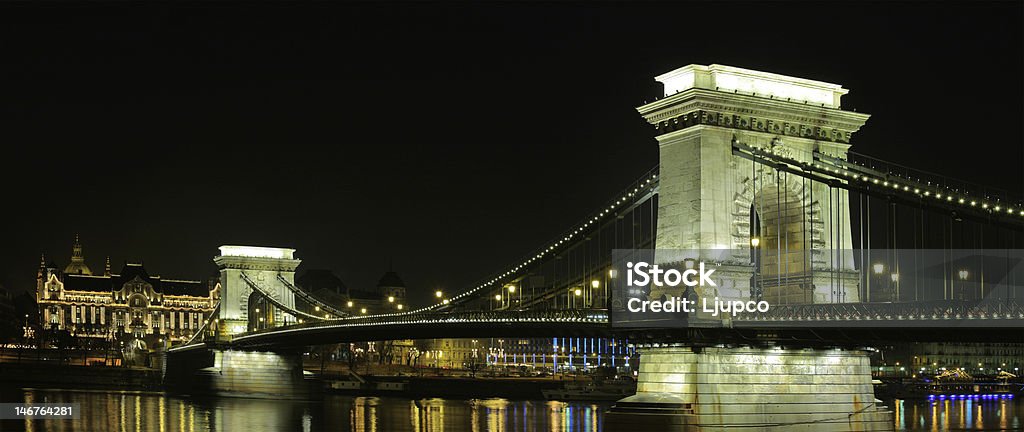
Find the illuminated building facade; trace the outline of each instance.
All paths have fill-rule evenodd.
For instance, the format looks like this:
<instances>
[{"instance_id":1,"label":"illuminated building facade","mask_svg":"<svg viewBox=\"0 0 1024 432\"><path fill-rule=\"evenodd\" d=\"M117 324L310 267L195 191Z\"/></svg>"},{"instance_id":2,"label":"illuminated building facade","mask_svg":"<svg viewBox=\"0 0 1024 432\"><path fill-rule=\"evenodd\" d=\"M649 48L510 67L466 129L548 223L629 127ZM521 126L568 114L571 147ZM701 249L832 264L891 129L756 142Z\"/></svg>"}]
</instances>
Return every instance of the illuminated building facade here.
<instances>
[{"instance_id":1,"label":"illuminated building facade","mask_svg":"<svg viewBox=\"0 0 1024 432\"><path fill-rule=\"evenodd\" d=\"M103 275L94 275L85 262L81 244L76 237L71 262L62 272L55 264L41 261L37 276L36 300L39 307L41 323L50 330L66 330L77 336L85 337L108 338L131 335L138 339L152 339L170 343L188 340L211 314L219 294L219 285L192 280L165 279L148 273L141 263L126 263L118 274L111 271L108 257Z\"/></svg>"}]
</instances>

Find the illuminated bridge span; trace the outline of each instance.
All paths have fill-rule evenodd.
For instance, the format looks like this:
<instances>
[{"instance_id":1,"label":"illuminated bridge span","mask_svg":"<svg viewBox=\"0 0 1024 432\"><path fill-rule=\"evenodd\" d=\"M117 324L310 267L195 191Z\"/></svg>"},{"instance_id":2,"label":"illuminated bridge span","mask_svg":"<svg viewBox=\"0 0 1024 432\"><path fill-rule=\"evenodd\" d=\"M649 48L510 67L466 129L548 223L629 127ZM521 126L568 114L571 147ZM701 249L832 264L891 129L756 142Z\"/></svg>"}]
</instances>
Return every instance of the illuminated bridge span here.
<instances>
[{"instance_id":1,"label":"illuminated bridge span","mask_svg":"<svg viewBox=\"0 0 1024 432\"><path fill-rule=\"evenodd\" d=\"M570 310L511 311L507 310L464 312L458 313L428 312L343 320L325 320L272 329L236 336L231 342L236 346L301 346L316 345L324 340L357 341L395 339L420 339L436 337L438 328L443 328L445 337L479 337L526 336L549 337L558 336L591 337L608 335L608 316L605 310Z\"/></svg>"},{"instance_id":2,"label":"illuminated bridge span","mask_svg":"<svg viewBox=\"0 0 1024 432\"><path fill-rule=\"evenodd\" d=\"M293 336L307 332L329 335L316 329L322 324L334 328L402 325L434 312L457 318L481 311L558 315L557 311L612 308L612 249L666 248L748 250L749 258L741 265L751 279L730 298L736 300L769 300L773 305L768 313L746 314L732 321L734 326L788 327L813 321L824 327L896 320L928 325L964 320L955 326L1019 326L1023 255L1011 249L1024 241L1024 204L1008 192L959 181L849 151L848 138L868 116L838 110L838 102L772 101L763 108L765 94L739 89L728 92L698 86L675 93L639 108L662 135L662 166L652 169L566 232L463 292L439 297L433 305L408 312L354 317L297 288L292 281L296 261L290 249L227 247L218 258L225 287L240 287L241 294L228 293L214 326L205 327L202 336L230 343L269 339L275 330ZM905 250L939 251L947 264L904 273L900 268L921 257L906 257ZM770 120L779 103L791 111L814 110L823 126ZM698 137L701 144L684 149L687 162L695 152L709 161L693 166L681 165L673 146L685 146ZM733 106L764 109L763 118L722 114ZM689 108L704 99L717 102L717 110ZM459 318L437 321L439 335ZM675 201L685 200L686 205L664 200L666 186ZM688 194L702 197L699 205L687 199ZM667 87L679 85L666 77Z\"/></svg>"},{"instance_id":3,"label":"illuminated bridge span","mask_svg":"<svg viewBox=\"0 0 1024 432\"><path fill-rule=\"evenodd\" d=\"M866 356L855 349L835 353L836 335L846 335L846 348L896 335L918 341L948 341L952 336L1021 338L1024 321L1024 252L1024 202L1020 195L972 184L852 152L851 139L870 116L841 109L840 98L848 92L839 85L719 65L690 65L655 78L665 86L664 96L637 109L656 128L660 163L562 234L459 293L440 293L432 305L402 313L349 316L293 286L294 250L226 245L218 258L223 294L217 318L192 345L171 352L193 352L199 347L270 349L363 340L446 337L626 334L649 345L642 355L639 395L621 402L609 418L610 426L622 415L670 401L686 422L701 422L705 413L728 425L750 427L794 419L833 430L885 430L885 412L857 401L872 401ZM623 276L617 273L615 249L629 257L651 250L656 263L677 264L696 259L715 265L724 282L713 289L699 286L687 295L731 301L768 301L772 309L728 319L690 318L690 327L667 329L656 321L622 326L615 314L626 306L621 298L612 295ZM762 379L759 368L781 366L772 377L785 382L747 382L786 388L796 382L819 382L787 368L791 365L837 365L856 372L816 391L816 412L788 405L809 402L773 397L774 404L735 416L722 406L759 404L742 399L745 387L730 393L722 388L685 387L712 378L698 376L724 362L745 373L736 380ZM684 363L690 372L669 376L644 365ZM780 353L757 344L791 344L799 339L802 351ZM672 293L654 287L635 294L651 301ZM664 348L664 342L692 344L695 349ZM796 386L783 394L806 392ZM718 345L728 333L738 336ZM725 259L717 251L731 251Z\"/></svg>"}]
</instances>

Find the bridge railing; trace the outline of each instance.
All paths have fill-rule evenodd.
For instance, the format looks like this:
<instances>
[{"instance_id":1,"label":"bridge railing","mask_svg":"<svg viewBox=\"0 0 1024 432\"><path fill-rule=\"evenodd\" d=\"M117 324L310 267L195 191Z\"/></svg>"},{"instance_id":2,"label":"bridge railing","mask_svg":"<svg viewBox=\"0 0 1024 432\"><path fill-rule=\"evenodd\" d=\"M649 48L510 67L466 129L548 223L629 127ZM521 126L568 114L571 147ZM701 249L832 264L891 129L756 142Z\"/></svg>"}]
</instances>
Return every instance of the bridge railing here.
<instances>
[{"instance_id":1,"label":"bridge railing","mask_svg":"<svg viewBox=\"0 0 1024 432\"><path fill-rule=\"evenodd\" d=\"M577 309L567 310L509 311L505 310L487 311L429 312L391 316L373 317L357 317L326 321L311 322L264 329L247 334L252 335L270 333L285 330L328 328L396 325L451 323L471 323L475 322L492 324L503 323L550 322L554 323L563 322L588 323L603 324L608 322L608 312L603 309Z\"/></svg>"},{"instance_id":2,"label":"bridge railing","mask_svg":"<svg viewBox=\"0 0 1024 432\"><path fill-rule=\"evenodd\" d=\"M955 300L943 300L873 303L844 303L781 305L773 306L768 312L743 314L737 317L737 321L775 322L784 321L845 321L849 322L866 321L876 321L885 322L886 326L892 326L894 321L924 321L947 320L955 321L970 320L1024 320L1024 307L1014 299L987 299L977 301Z\"/></svg>"}]
</instances>

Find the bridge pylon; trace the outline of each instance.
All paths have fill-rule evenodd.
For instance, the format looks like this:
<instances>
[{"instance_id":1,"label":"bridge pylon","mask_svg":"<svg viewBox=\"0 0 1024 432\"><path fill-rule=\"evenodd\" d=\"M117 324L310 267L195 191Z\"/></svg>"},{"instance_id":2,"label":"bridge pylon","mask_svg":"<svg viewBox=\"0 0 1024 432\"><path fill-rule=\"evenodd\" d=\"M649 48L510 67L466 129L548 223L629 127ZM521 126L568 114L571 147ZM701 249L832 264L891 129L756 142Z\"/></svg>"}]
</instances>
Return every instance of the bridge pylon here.
<instances>
[{"instance_id":1,"label":"bridge pylon","mask_svg":"<svg viewBox=\"0 0 1024 432\"><path fill-rule=\"evenodd\" d=\"M870 116L840 109L840 98L848 92L840 85L714 64L686 66L656 77L665 87L665 97L637 108L646 120L657 127L660 152L660 183L656 246L658 263L678 262L685 258L672 251L723 249L758 252L758 259L741 260L718 274L732 273L732 281L713 296L744 301L758 296L777 304L859 302L858 280L852 253L832 252L852 250L849 198L846 191L783 172L733 153L735 142L812 164L815 151L845 160L851 137ZM752 280L760 281L761 292L752 293Z\"/></svg>"},{"instance_id":2,"label":"bridge pylon","mask_svg":"<svg viewBox=\"0 0 1024 432\"><path fill-rule=\"evenodd\" d=\"M216 323L218 337L227 340L233 335L245 332L295 323L297 318L283 309L295 309L294 293L290 290L287 284L294 284L294 273L301 260L294 258L295 249L248 246L227 246L220 246L220 255L213 259L220 269L221 301Z\"/></svg>"},{"instance_id":3,"label":"bridge pylon","mask_svg":"<svg viewBox=\"0 0 1024 432\"><path fill-rule=\"evenodd\" d=\"M732 150L738 144L812 164L815 152L845 160L851 135L864 124L869 116L840 109L840 97L848 92L839 85L720 65L690 65L656 77L665 85L665 97L637 109L659 132L660 182L655 260L661 265L711 257L689 255L731 250L735 258L718 268L718 275L725 280L711 292L697 292L698 297L745 301L759 298L777 304L841 303L859 301L857 275L852 252L844 256L831 251L852 249L849 200L845 190L810 181L742 157ZM874 402L868 357L865 351L820 347L698 346L667 346L660 344L641 349L637 394L619 401L606 416L608 430L722 431L740 427L744 430L893 431L892 413ZM669 289L653 287L649 298L659 298ZM686 344L686 340L663 340L667 343Z\"/></svg>"}]
</instances>

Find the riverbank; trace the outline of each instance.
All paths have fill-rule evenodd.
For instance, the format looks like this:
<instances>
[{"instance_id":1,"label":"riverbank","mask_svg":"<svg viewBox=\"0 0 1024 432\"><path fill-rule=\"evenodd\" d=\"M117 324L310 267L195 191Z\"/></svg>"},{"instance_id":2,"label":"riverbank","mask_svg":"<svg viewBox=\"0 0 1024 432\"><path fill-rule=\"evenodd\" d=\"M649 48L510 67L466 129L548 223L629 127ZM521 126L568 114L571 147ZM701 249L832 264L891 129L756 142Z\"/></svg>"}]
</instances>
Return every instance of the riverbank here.
<instances>
[{"instance_id":1,"label":"riverbank","mask_svg":"<svg viewBox=\"0 0 1024 432\"><path fill-rule=\"evenodd\" d=\"M26 387L41 388L51 387L56 388L114 389L131 390L161 390L162 375L160 370L155 369L106 366L89 366L46 363L16 363L6 362L0 364L0 381Z\"/></svg>"}]
</instances>

